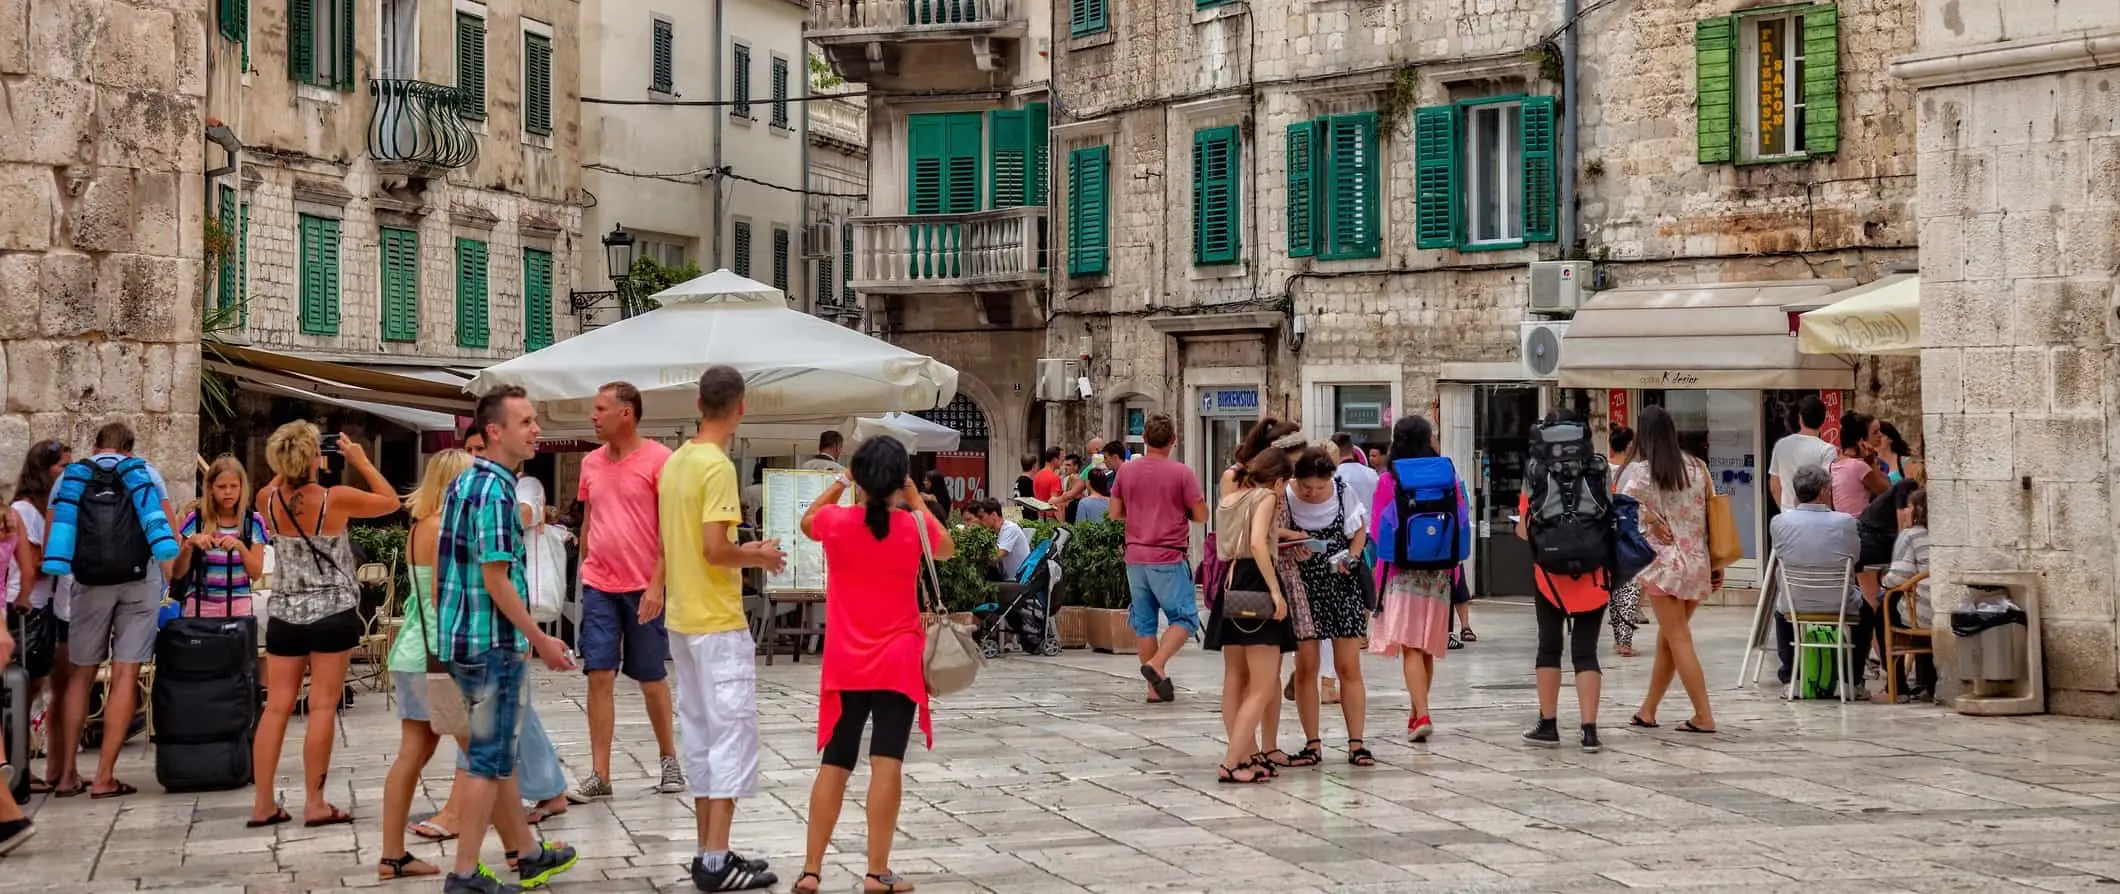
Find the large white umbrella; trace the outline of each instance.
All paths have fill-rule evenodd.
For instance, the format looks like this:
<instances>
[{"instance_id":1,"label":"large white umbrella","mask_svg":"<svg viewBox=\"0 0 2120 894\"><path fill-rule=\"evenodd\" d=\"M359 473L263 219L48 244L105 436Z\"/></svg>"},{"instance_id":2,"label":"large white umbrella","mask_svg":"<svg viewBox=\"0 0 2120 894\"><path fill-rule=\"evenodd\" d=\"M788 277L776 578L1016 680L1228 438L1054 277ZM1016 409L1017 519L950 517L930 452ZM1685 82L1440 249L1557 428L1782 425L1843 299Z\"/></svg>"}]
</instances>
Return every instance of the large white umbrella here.
<instances>
[{"instance_id":1,"label":"large white umbrella","mask_svg":"<svg viewBox=\"0 0 2120 894\"><path fill-rule=\"evenodd\" d=\"M899 441L911 452L937 452L958 450L962 435L956 430L912 414L893 412L875 416L852 418L829 424L754 424L748 422L739 428L737 436L744 444L746 452L756 455L789 456L806 456L814 450L819 435L826 430L838 431L848 442L856 443L877 437L890 437Z\"/></svg>"},{"instance_id":2,"label":"large white umbrella","mask_svg":"<svg viewBox=\"0 0 2120 894\"><path fill-rule=\"evenodd\" d=\"M584 429L596 391L608 382L628 381L644 393L644 426L652 431L686 426L697 420L696 387L699 375L711 365L726 364L741 370L747 382L746 421L761 423L839 423L851 417L895 411L926 410L946 405L955 394L957 372L947 365L789 307L783 291L721 269L652 295L662 307L482 370L466 387L475 394L497 385L520 385L540 407L551 429Z\"/></svg>"}]
</instances>

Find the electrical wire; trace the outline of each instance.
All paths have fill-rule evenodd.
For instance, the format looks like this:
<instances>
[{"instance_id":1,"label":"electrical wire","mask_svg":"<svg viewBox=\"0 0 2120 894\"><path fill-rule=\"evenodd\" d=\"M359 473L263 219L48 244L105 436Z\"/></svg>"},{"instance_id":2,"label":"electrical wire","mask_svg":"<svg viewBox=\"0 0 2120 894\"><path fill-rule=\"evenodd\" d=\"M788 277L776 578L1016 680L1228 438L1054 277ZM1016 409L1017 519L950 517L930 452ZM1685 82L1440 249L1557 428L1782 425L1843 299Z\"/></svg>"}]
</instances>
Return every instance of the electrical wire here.
<instances>
[{"instance_id":1,"label":"electrical wire","mask_svg":"<svg viewBox=\"0 0 2120 894\"><path fill-rule=\"evenodd\" d=\"M698 185L710 179L717 178L742 182L779 191L825 198L867 199L868 195L864 193L817 191L783 185L735 173L726 166L718 171L710 166L681 171L649 172L627 170L599 163L583 165L584 169L630 177L659 180L687 185Z\"/></svg>"},{"instance_id":2,"label":"electrical wire","mask_svg":"<svg viewBox=\"0 0 2120 894\"><path fill-rule=\"evenodd\" d=\"M871 90L818 93L774 99L753 98L744 100L621 99L594 97L582 97L579 101L584 104L621 106L642 106L684 108L746 106L783 102L798 103L839 99L967 99L998 98L1008 91L996 89L976 91L880 91Z\"/></svg>"}]
</instances>

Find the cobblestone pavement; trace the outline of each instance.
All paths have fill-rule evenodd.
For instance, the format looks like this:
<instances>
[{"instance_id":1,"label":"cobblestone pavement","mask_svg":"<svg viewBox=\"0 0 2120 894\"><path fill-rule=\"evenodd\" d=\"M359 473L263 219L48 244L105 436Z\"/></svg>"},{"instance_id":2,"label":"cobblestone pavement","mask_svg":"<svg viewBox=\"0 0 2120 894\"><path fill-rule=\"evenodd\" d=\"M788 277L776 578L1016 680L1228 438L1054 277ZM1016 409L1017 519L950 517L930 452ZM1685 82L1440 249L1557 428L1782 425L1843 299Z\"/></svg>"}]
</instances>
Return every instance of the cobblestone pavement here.
<instances>
[{"instance_id":1,"label":"cobblestone pavement","mask_svg":"<svg viewBox=\"0 0 2120 894\"><path fill-rule=\"evenodd\" d=\"M1603 754L1529 748L1517 738L1533 718L1530 611L1482 602L1474 622L1483 639L1441 663L1435 741L1422 748L1404 742L1406 696L1394 662L1368 656L1376 768L1346 766L1337 712L1327 709L1327 764L1257 787L1217 786L1219 658L1189 649L1172 670L1181 695L1173 706L1148 705L1132 658L1075 651L1054 659L1009 656L993 664L974 690L939 707L935 751L911 755L895 867L931 894L1220 891L1331 892L1471 891L1576 892L1665 887L1702 891L2108 891L2120 876L2120 725L2065 719L1972 719L1931 706L1781 702L1773 692L1728 690L1748 613L1704 608L1696 625L1708 659L1721 735L1692 737L1669 729L1688 714L1681 695L1665 703L1663 731L1629 731L1625 723L1646 682L1650 659L1609 660ZM177 796L157 792L145 746L130 747L120 773L149 791L124 800L35 802L40 836L0 865L0 891L129 891L146 887L255 894L375 886L380 784L399 734L384 698L365 694L343 720L331 797L362 818L356 826L245 830L249 791ZM656 754L636 694L621 688L617 799L572 810L544 828L582 850L582 864L557 885L561 891L687 890L682 866L694 849L690 800L651 793ZM770 859L790 881L799 867L813 755L816 663L759 669L766 746L764 792L739 808L737 846ZM541 675L536 698L572 773L585 772L584 685L576 676ZM827 866L827 891L858 890L864 822L848 809ZM446 793L447 757L432 763L415 816ZM281 765L280 789L299 796L298 744ZM1284 711L1284 746L1300 747L1292 707ZM1563 691L1563 731L1574 726L1573 692ZM426 880L388 883L397 889L435 890ZM416 845L415 853L436 860L444 846Z\"/></svg>"}]
</instances>

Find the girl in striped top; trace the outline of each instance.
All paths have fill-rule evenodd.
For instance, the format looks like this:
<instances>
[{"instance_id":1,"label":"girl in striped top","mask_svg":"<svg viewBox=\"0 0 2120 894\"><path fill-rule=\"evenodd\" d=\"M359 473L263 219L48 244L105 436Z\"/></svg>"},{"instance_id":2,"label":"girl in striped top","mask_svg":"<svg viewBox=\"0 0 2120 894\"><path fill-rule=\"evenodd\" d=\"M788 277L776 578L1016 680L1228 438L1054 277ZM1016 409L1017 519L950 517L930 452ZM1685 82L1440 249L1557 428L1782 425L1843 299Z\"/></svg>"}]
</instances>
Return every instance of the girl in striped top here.
<instances>
[{"instance_id":1,"label":"girl in striped top","mask_svg":"<svg viewBox=\"0 0 2120 894\"><path fill-rule=\"evenodd\" d=\"M206 494L183 519L178 535L184 546L172 565L172 577L177 580L189 578L192 584L184 613L195 617L251 616L251 580L262 572L264 546L267 539L263 518L250 509L250 489L245 468L232 456L223 454L209 466L206 477Z\"/></svg>"}]
</instances>

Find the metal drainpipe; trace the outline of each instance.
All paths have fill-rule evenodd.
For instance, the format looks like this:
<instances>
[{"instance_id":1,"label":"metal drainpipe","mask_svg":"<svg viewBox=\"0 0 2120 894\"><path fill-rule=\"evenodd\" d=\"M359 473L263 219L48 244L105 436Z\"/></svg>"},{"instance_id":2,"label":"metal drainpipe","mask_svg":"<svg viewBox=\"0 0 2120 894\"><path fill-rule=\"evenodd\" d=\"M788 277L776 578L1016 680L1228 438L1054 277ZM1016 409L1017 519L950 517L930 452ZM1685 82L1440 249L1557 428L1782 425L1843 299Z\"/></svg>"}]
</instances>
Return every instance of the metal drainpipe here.
<instances>
[{"instance_id":1,"label":"metal drainpipe","mask_svg":"<svg viewBox=\"0 0 2120 894\"><path fill-rule=\"evenodd\" d=\"M1560 197L1559 240L1565 254L1572 254L1576 248L1578 224L1576 190L1578 159L1578 33L1576 19L1578 15L1578 0L1562 0L1564 27L1562 38L1563 71L1559 193Z\"/></svg>"},{"instance_id":2,"label":"metal drainpipe","mask_svg":"<svg viewBox=\"0 0 2120 894\"><path fill-rule=\"evenodd\" d=\"M726 266L723 262L723 243L726 226L721 172L724 166L723 143L727 111L721 106L711 106L713 121L711 144L711 163L714 173L708 180L710 218L713 224L713 242L710 254L713 268L718 269ZM714 0L711 35L713 42L713 71L710 96L716 100L725 99L724 54L724 22L725 0Z\"/></svg>"},{"instance_id":3,"label":"metal drainpipe","mask_svg":"<svg viewBox=\"0 0 2120 894\"><path fill-rule=\"evenodd\" d=\"M791 74L791 78L799 77L801 91L798 95L805 100L797 104L801 112L801 124L797 136L801 143L800 168L802 189L807 190L811 182L812 168L812 150L808 138L811 126L810 101L806 100L810 94L811 79L809 74L807 40L799 44L802 66ZM811 303L816 294L816 271L813 265L805 260L798 265L802 274L799 281L803 295L798 298L799 304L814 314L820 309ZM800 228L795 247L799 257L804 243L813 225L809 195L805 192L798 195Z\"/></svg>"}]
</instances>

